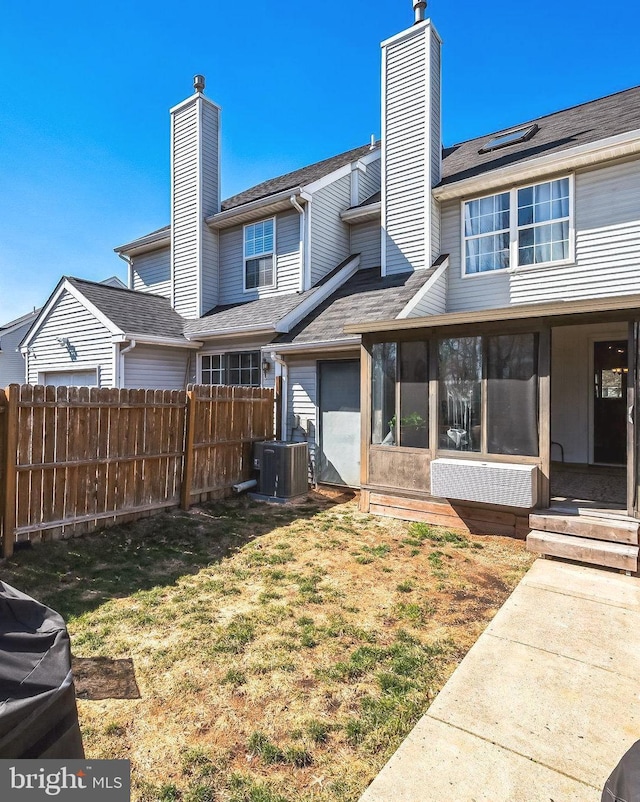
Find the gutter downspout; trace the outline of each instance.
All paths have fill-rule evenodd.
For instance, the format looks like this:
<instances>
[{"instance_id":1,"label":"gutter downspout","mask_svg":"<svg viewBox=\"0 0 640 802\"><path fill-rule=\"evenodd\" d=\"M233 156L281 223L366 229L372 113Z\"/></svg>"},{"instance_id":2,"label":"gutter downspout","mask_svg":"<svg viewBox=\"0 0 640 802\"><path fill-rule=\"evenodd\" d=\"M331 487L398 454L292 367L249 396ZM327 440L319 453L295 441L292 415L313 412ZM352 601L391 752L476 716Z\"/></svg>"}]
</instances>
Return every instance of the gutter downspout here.
<instances>
[{"instance_id":1,"label":"gutter downspout","mask_svg":"<svg viewBox=\"0 0 640 802\"><path fill-rule=\"evenodd\" d=\"M128 285L129 289L133 289L133 265L131 259L121 253L117 252L118 257L125 261L128 267Z\"/></svg>"},{"instance_id":2,"label":"gutter downspout","mask_svg":"<svg viewBox=\"0 0 640 802\"><path fill-rule=\"evenodd\" d=\"M299 288L300 293L304 292L305 288L305 275L306 253L305 243L306 221L306 216L305 209L300 204L297 197L295 195L291 195L290 202L299 213L300 215L300 231L299 235L300 243L300 265Z\"/></svg>"},{"instance_id":3,"label":"gutter downspout","mask_svg":"<svg viewBox=\"0 0 640 802\"><path fill-rule=\"evenodd\" d=\"M282 413L281 427L283 439L287 441L287 434L288 406L287 402L288 396L288 366L285 360L280 357L275 351L271 351L270 356L273 362L279 366L282 379Z\"/></svg>"},{"instance_id":4,"label":"gutter downspout","mask_svg":"<svg viewBox=\"0 0 640 802\"><path fill-rule=\"evenodd\" d=\"M124 378L125 361L124 358L125 355L136 347L136 340L132 339L127 347L121 350L119 355L120 357L120 374L118 384L121 388L123 386Z\"/></svg>"}]
</instances>

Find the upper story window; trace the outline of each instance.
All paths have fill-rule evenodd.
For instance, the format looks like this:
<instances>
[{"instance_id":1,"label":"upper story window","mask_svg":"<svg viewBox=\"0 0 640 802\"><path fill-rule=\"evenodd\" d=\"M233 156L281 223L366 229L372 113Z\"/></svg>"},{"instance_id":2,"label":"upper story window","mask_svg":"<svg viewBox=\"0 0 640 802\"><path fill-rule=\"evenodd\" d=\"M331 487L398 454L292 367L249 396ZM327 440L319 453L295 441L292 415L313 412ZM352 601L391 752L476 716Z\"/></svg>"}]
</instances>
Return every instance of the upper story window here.
<instances>
[{"instance_id":1,"label":"upper story window","mask_svg":"<svg viewBox=\"0 0 640 802\"><path fill-rule=\"evenodd\" d=\"M261 382L260 372L261 364L261 358L260 351L252 351L250 352L232 352L224 354L202 355L201 360L201 384L259 386Z\"/></svg>"},{"instance_id":2,"label":"upper story window","mask_svg":"<svg viewBox=\"0 0 640 802\"><path fill-rule=\"evenodd\" d=\"M518 265L528 265L567 260L569 256L570 192L569 178L544 183L518 190Z\"/></svg>"},{"instance_id":3,"label":"upper story window","mask_svg":"<svg viewBox=\"0 0 640 802\"><path fill-rule=\"evenodd\" d=\"M274 286L274 236L275 218L244 226L244 272L245 290Z\"/></svg>"},{"instance_id":4,"label":"upper story window","mask_svg":"<svg viewBox=\"0 0 640 802\"><path fill-rule=\"evenodd\" d=\"M571 260L571 203L572 181L567 177L465 202L463 208L464 274L469 275L498 270L567 261Z\"/></svg>"}]
</instances>

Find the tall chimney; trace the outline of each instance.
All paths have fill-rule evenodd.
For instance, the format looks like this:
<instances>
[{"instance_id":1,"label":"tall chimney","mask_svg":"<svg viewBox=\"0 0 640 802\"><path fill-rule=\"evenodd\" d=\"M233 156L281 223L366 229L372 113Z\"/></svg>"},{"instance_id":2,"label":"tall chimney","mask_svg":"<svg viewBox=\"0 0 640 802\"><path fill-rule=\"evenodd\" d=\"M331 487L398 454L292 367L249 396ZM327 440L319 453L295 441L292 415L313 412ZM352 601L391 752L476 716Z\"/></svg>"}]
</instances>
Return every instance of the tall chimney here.
<instances>
[{"instance_id":1,"label":"tall chimney","mask_svg":"<svg viewBox=\"0 0 640 802\"><path fill-rule=\"evenodd\" d=\"M218 247L217 234L206 225L205 218L220 211L219 152L220 108L202 94L205 86L204 75L195 75L193 81L194 94L171 110L171 261L172 305L184 318L198 318L218 303Z\"/></svg>"},{"instance_id":2,"label":"tall chimney","mask_svg":"<svg viewBox=\"0 0 640 802\"><path fill-rule=\"evenodd\" d=\"M382 245L381 262L383 276L430 267L439 254L439 206L432 196L432 188L440 181L441 163L441 40L431 21L423 19L426 1L413 0L417 23L382 43L382 120L381 187Z\"/></svg>"},{"instance_id":3,"label":"tall chimney","mask_svg":"<svg viewBox=\"0 0 640 802\"><path fill-rule=\"evenodd\" d=\"M427 5L426 0L414 0L413 5L415 18L414 25L425 20L425 12Z\"/></svg>"}]
</instances>

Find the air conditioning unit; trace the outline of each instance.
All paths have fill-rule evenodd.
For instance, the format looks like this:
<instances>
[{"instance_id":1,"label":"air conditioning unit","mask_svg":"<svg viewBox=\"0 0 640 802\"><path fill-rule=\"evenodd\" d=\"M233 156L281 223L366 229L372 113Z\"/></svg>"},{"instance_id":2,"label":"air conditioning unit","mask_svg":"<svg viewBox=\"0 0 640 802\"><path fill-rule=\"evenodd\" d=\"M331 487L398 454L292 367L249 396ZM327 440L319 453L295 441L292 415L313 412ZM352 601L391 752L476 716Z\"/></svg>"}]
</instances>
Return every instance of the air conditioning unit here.
<instances>
[{"instance_id":1,"label":"air conditioning unit","mask_svg":"<svg viewBox=\"0 0 640 802\"><path fill-rule=\"evenodd\" d=\"M308 448L307 443L291 443L279 441L258 442L254 445L253 468L259 472L258 487L259 494L272 498L285 499L305 494L308 489Z\"/></svg>"},{"instance_id":2,"label":"air conditioning unit","mask_svg":"<svg viewBox=\"0 0 640 802\"><path fill-rule=\"evenodd\" d=\"M529 509L535 507L537 500L538 472L537 466L533 465L438 458L432 461L430 466L431 478L431 496L466 501L470 501Z\"/></svg>"}]
</instances>

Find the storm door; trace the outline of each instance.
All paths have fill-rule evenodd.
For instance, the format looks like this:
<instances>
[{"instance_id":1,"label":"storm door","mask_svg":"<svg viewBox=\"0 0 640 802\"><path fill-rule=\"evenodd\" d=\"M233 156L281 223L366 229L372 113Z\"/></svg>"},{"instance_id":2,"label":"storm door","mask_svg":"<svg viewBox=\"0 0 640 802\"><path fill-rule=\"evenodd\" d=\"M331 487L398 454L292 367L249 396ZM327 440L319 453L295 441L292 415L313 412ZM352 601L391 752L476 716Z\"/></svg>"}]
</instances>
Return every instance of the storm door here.
<instances>
[{"instance_id":1,"label":"storm door","mask_svg":"<svg viewBox=\"0 0 640 802\"><path fill-rule=\"evenodd\" d=\"M335 484L356 487L360 485L360 361L328 361L319 363L319 413L320 419L319 456L317 470L317 478L320 483Z\"/></svg>"}]
</instances>

